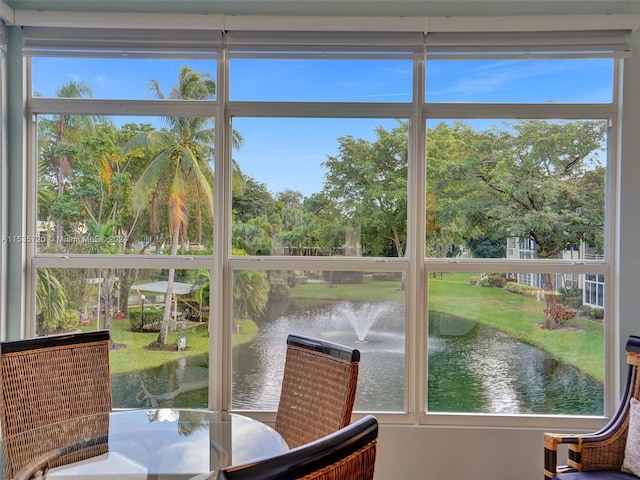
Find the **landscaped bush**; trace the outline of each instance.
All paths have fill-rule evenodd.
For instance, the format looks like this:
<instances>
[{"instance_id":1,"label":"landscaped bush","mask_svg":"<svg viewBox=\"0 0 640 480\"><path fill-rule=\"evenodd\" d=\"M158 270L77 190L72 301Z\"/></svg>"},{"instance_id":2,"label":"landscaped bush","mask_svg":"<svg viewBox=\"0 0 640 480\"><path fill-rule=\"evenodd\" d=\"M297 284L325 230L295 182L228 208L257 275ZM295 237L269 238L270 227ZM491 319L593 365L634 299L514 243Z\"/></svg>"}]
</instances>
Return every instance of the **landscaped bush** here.
<instances>
[{"instance_id":1,"label":"landscaped bush","mask_svg":"<svg viewBox=\"0 0 640 480\"><path fill-rule=\"evenodd\" d=\"M324 271L322 274L323 281L332 284L363 284L363 273L355 271Z\"/></svg>"},{"instance_id":2,"label":"landscaped bush","mask_svg":"<svg viewBox=\"0 0 640 480\"><path fill-rule=\"evenodd\" d=\"M582 304L579 308L580 314L587 317L591 317L592 313L592 309L590 306Z\"/></svg>"},{"instance_id":3,"label":"landscaped bush","mask_svg":"<svg viewBox=\"0 0 640 480\"><path fill-rule=\"evenodd\" d=\"M472 285L477 285L479 281L479 277L475 276L476 277L471 277L469 280L469 284Z\"/></svg>"},{"instance_id":4,"label":"landscaped bush","mask_svg":"<svg viewBox=\"0 0 640 480\"><path fill-rule=\"evenodd\" d=\"M522 295L533 298L537 298L543 292L538 288L529 286L524 284L509 282L507 282L504 287L504 289L510 292Z\"/></svg>"},{"instance_id":5,"label":"landscaped bush","mask_svg":"<svg viewBox=\"0 0 640 480\"><path fill-rule=\"evenodd\" d=\"M487 279L490 285L493 287L501 288L505 286L506 282L505 276L493 274L489 275Z\"/></svg>"},{"instance_id":6,"label":"landscaped bush","mask_svg":"<svg viewBox=\"0 0 640 480\"><path fill-rule=\"evenodd\" d=\"M402 276L402 272L379 272L372 274L372 279L376 281L397 281L401 280Z\"/></svg>"},{"instance_id":7,"label":"landscaped bush","mask_svg":"<svg viewBox=\"0 0 640 480\"><path fill-rule=\"evenodd\" d=\"M163 310L150 309L142 311L130 309L129 312L129 317L131 325L131 330L140 332L145 331L158 331L158 329L148 328L144 327L152 325L155 323L161 323L163 316Z\"/></svg>"},{"instance_id":8,"label":"landscaped bush","mask_svg":"<svg viewBox=\"0 0 640 480\"><path fill-rule=\"evenodd\" d=\"M594 319L600 320L604 319L604 309L600 308L592 308L589 316Z\"/></svg>"},{"instance_id":9,"label":"landscaped bush","mask_svg":"<svg viewBox=\"0 0 640 480\"><path fill-rule=\"evenodd\" d=\"M559 288L559 293L563 295L561 301L566 308L578 309L582 304L583 293L582 289L578 288L571 288L567 289L563 288Z\"/></svg>"},{"instance_id":10,"label":"landscaped bush","mask_svg":"<svg viewBox=\"0 0 640 480\"><path fill-rule=\"evenodd\" d=\"M484 278L479 281L479 286L484 287L492 287L491 283L489 282L488 278Z\"/></svg>"},{"instance_id":11,"label":"landscaped bush","mask_svg":"<svg viewBox=\"0 0 640 480\"><path fill-rule=\"evenodd\" d=\"M57 329L64 332L72 330L77 328L80 320L80 314L77 310L73 309L66 309L63 313L59 319Z\"/></svg>"}]
</instances>

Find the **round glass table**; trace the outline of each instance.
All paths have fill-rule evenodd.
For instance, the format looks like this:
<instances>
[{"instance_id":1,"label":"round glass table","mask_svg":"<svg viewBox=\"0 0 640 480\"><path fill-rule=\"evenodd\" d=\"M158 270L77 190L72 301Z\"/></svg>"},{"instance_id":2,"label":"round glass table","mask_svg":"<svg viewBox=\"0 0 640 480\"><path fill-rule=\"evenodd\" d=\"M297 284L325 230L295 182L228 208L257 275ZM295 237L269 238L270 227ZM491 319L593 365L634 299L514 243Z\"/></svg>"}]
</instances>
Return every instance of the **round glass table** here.
<instances>
[{"instance_id":1,"label":"round glass table","mask_svg":"<svg viewBox=\"0 0 640 480\"><path fill-rule=\"evenodd\" d=\"M262 422L237 414L194 409L137 409L133 410L118 410L108 413L77 418L32 430L2 440L2 463L3 479L28 478L28 471L43 472L43 478L51 480L75 480L101 478L174 480L198 478L215 478L215 473L220 467L261 457L276 455L288 450L286 443L276 431Z\"/></svg>"}]
</instances>

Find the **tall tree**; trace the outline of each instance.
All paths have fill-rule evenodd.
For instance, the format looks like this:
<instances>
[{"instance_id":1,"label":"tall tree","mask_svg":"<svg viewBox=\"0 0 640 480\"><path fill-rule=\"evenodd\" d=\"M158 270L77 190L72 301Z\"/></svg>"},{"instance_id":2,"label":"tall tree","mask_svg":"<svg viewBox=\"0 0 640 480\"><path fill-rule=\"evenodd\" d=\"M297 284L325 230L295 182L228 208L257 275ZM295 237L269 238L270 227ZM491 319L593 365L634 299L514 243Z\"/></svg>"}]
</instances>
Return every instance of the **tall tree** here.
<instances>
[{"instance_id":1,"label":"tall tree","mask_svg":"<svg viewBox=\"0 0 640 480\"><path fill-rule=\"evenodd\" d=\"M60 114L49 117L43 117L39 123L39 132L40 154L45 157L53 174L58 196L62 197L65 192L65 182L72 176L72 162L74 155L74 143L81 139L84 135L93 131L94 123L92 117L79 115ZM92 93L89 85L81 81L73 81L57 89L55 96L65 98L78 98L86 96L91 97ZM58 219L56 223L56 241L62 244L63 234L62 219Z\"/></svg>"},{"instance_id":2,"label":"tall tree","mask_svg":"<svg viewBox=\"0 0 640 480\"><path fill-rule=\"evenodd\" d=\"M497 233L505 237L531 238L536 242L538 259L556 259L567 247L586 242L601 247L604 218L604 169L600 164L598 153L603 150L607 126L605 121L563 121L529 120L505 128L479 133L473 141L466 144L468 149L464 162L457 166L458 181L466 182L466 195L458 203L462 210L477 220L487 234ZM545 329L558 329L556 296L548 293L545 297ZM555 274L544 272L541 276L545 292L555 292Z\"/></svg>"},{"instance_id":3,"label":"tall tree","mask_svg":"<svg viewBox=\"0 0 640 480\"><path fill-rule=\"evenodd\" d=\"M214 173L211 167L215 151L215 131L210 118L169 116L164 118L169 128L140 133L129 140L123 150L125 154L132 149L140 147L149 152L151 158L133 188L132 197L134 208L139 211L151 207L151 230L157 232L161 227L158 222L160 209L166 206L171 237L171 255L177 255L179 245L189 241L186 237L188 224L190 202L196 211L196 217L201 225L201 211L203 203L209 216L213 222L213 181ZM178 84L172 88L167 98L163 93L157 80L150 80L150 88L156 98L180 100L207 100L215 96L215 83L208 74L196 72L188 67L182 67L179 73ZM164 314L157 343L166 344L169 328L171 324L175 269L169 268ZM236 134L233 140L238 148L241 143L241 137Z\"/></svg>"},{"instance_id":4,"label":"tall tree","mask_svg":"<svg viewBox=\"0 0 640 480\"><path fill-rule=\"evenodd\" d=\"M370 255L404 256L406 240L407 210L408 123L403 121L389 132L382 127L376 127L377 139L373 142L348 136L339 138L338 156L329 156L324 165L327 169L324 192L329 199L334 200L346 225L355 225L360 227L362 236L367 236Z\"/></svg>"}]
</instances>

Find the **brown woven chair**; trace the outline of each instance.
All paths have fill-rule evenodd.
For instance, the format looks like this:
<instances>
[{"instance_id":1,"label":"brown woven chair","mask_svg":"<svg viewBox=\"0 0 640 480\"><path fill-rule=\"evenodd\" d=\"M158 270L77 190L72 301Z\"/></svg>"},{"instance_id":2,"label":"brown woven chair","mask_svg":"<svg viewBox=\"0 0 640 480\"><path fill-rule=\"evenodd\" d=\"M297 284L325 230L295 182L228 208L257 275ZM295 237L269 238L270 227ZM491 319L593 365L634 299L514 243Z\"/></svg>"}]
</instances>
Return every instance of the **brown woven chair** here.
<instances>
[{"instance_id":1,"label":"brown woven chair","mask_svg":"<svg viewBox=\"0 0 640 480\"><path fill-rule=\"evenodd\" d=\"M283 437L291 449L330 434L350 424L356 390L360 356L360 352L356 349L320 340L293 335L287 337L287 350L281 394L274 427Z\"/></svg>"},{"instance_id":2,"label":"brown woven chair","mask_svg":"<svg viewBox=\"0 0 640 480\"><path fill-rule=\"evenodd\" d=\"M626 386L617 410L606 426L596 432L587 434L566 434L544 433L544 479L567 480L575 480L638 479L634 475L622 473L621 468L623 462L629 422L629 410L631 398L640 399L640 376L637 369L640 364L640 337L630 336L626 345L628 372ZM568 465L557 466L557 452L559 444L568 444Z\"/></svg>"},{"instance_id":3,"label":"brown woven chair","mask_svg":"<svg viewBox=\"0 0 640 480\"><path fill-rule=\"evenodd\" d=\"M276 456L221 469L217 476L217 480L364 480L373 479L377 447L378 425L376 418L369 415L335 432L317 440Z\"/></svg>"},{"instance_id":4,"label":"brown woven chair","mask_svg":"<svg viewBox=\"0 0 640 480\"><path fill-rule=\"evenodd\" d=\"M81 439L104 434L108 428L108 418L96 422L87 430L86 421L81 432L74 428L68 420L112 410L109 362L109 331L102 331L57 335L14 341L0 342L0 426L2 431L4 478L11 478L34 459L45 453L76 442ZM75 461L81 458L77 456L66 460ZM66 428L61 428L59 422L65 422Z\"/></svg>"}]
</instances>

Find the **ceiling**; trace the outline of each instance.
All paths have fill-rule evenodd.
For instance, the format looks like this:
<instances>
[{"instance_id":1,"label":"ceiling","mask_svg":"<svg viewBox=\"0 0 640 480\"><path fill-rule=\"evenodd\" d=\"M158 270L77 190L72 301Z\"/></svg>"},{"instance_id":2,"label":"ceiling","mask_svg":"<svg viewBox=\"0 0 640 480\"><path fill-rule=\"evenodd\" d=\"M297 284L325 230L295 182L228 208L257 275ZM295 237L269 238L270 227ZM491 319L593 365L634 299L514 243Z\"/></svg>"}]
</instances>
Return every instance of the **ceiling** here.
<instances>
[{"instance_id":1,"label":"ceiling","mask_svg":"<svg viewBox=\"0 0 640 480\"><path fill-rule=\"evenodd\" d=\"M108 0L1 0L13 10L113 12L217 14L230 15L290 15L313 16L426 16L523 15L638 13L640 13L640 0Z\"/></svg>"}]
</instances>

